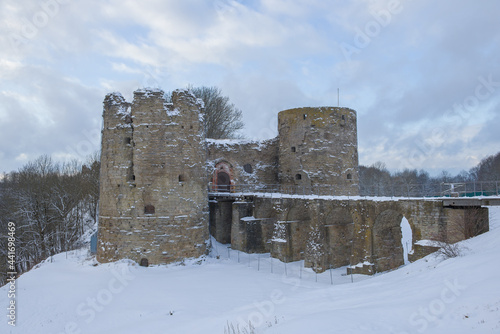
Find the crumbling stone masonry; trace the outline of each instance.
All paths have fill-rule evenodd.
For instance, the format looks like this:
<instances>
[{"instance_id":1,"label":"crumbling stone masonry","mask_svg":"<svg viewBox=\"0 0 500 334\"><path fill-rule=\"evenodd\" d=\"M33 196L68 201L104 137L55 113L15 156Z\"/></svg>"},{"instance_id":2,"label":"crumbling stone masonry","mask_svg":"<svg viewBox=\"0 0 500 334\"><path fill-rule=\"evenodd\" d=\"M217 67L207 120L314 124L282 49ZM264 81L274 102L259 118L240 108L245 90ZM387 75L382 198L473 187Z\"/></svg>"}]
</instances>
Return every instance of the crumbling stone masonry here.
<instances>
[{"instance_id":1,"label":"crumbling stone masonry","mask_svg":"<svg viewBox=\"0 0 500 334\"><path fill-rule=\"evenodd\" d=\"M271 140L257 141L206 140L204 131L202 103L186 90L173 92L172 103L166 103L161 90L142 89L135 92L133 102L129 103L118 93L107 94L104 103L101 160L100 206L97 259L102 263L128 257L138 262L146 258L150 264L167 263L204 254L209 231L223 242L237 242L238 234L230 235L231 226L215 223L209 225L209 206L211 222L221 222L241 213L232 210L233 202L218 201L209 205L207 189L210 183L212 190L232 192L234 186L242 184L254 187L280 186L291 187L309 192L324 189L337 195L358 195L358 169L356 113L350 109L329 107L292 109L279 112L279 136ZM246 249L259 251L266 247L262 243L274 229L270 224L264 235L246 241ZM239 228L260 230L257 226L261 222L246 219Z\"/></svg>"},{"instance_id":2,"label":"crumbling stone masonry","mask_svg":"<svg viewBox=\"0 0 500 334\"><path fill-rule=\"evenodd\" d=\"M410 199L388 200L381 201L355 198L342 200L329 197L292 197L272 198L257 194L233 199L232 209L229 205L229 199L225 199L223 207L214 202L213 209L222 211L232 210L231 216L220 212L214 225L221 226L219 234L214 234L216 239L231 240L231 248L251 253L261 253L270 252L272 256L286 262L304 260L306 267L310 267L319 272L332 268L350 266L349 272L365 274L372 274L397 268L404 264L401 225L403 217L407 218L412 230L412 252L409 256L409 261L415 261L438 249L421 241L435 240L452 243L488 231L488 209L481 207L443 207L443 200ZM474 234L466 234L474 230Z\"/></svg>"},{"instance_id":3,"label":"crumbling stone masonry","mask_svg":"<svg viewBox=\"0 0 500 334\"><path fill-rule=\"evenodd\" d=\"M395 200L377 201L351 197L359 194L356 112L350 109L329 107L292 109L278 112L278 137L266 141L206 140L202 102L185 90L174 91L171 103L166 103L161 90L136 90L132 103L128 102L118 93L108 94L104 101L101 160L98 244L97 258L100 263L129 258L145 265L169 263L205 254L209 233L222 243L231 243L232 248L248 252L267 252L285 262L304 260L305 265L317 271L349 265L352 272L370 274L395 268L403 264L403 251L401 241L401 220L405 216L411 225L413 250L409 260L419 259L436 249L421 241L429 240L458 241L485 231L488 227L488 211L479 204L465 207L447 206L440 200ZM250 189L286 189L316 196L293 196L282 194L274 198L249 192L235 197L234 192L242 183Z\"/></svg>"},{"instance_id":4,"label":"crumbling stone masonry","mask_svg":"<svg viewBox=\"0 0 500 334\"><path fill-rule=\"evenodd\" d=\"M317 108L297 108L278 112L278 137L269 140L259 141L224 140L208 140L208 159L209 181L214 185L221 186L229 179L230 185L252 185L256 186L279 185L283 190L292 189L299 192L327 195L359 195L359 190L356 112L348 108L326 107ZM224 177L219 179L219 170Z\"/></svg>"},{"instance_id":5,"label":"crumbling stone masonry","mask_svg":"<svg viewBox=\"0 0 500 334\"><path fill-rule=\"evenodd\" d=\"M289 185L307 188L314 188L318 189L322 186L335 186L336 190L333 195L359 195L358 162L356 112L348 108L322 107L320 108L299 108L281 111L278 116L279 138L279 178L282 185ZM321 193L320 189L315 192ZM325 193L329 195L333 193Z\"/></svg>"},{"instance_id":6,"label":"crumbling stone masonry","mask_svg":"<svg viewBox=\"0 0 500 334\"><path fill-rule=\"evenodd\" d=\"M145 257L150 264L167 263L201 255L205 253L208 236L208 207L205 164L206 160L206 146L200 102L186 90L173 92L172 105L165 102L162 91L139 90L134 93L134 101L128 104L119 93L108 94L104 102L100 183L99 222L97 259L103 263L124 258L129 258L138 262Z\"/></svg>"}]
</instances>

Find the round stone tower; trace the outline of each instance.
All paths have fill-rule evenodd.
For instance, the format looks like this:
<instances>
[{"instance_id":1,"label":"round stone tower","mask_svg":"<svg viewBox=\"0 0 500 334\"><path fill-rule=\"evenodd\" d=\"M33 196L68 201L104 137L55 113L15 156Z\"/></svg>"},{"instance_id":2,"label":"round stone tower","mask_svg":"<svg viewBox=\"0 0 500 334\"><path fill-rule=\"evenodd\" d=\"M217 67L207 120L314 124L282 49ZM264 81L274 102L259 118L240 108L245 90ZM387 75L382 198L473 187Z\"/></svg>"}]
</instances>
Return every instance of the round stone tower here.
<instances>
[{"instance_id":1,"label":"round stone tower","mask_svg":"<svg viewBox=\"0 0 500 334\"><path fill-rule=\"evenodd\" d=\"M208 237L208 208L205 164L206 160L206 146L201 105L192 94L184 90L174 91L172 98L173 103L165 103L162 90L139 90L134 93L134 102L129 103L118 93L108 94L104 102L101 161L98 244L97 258L101 263L127 258L143 263L156 264L168 263L204 254Z\"/></svg>"},{"instance_id":2,"label":"round stone tower","mask_svg":"<svg viewBox=\"0 0 500 334\"><path fill-rule=\"evenodd\" d=\"M279 178L282 186L294 186L307 192L336 195L359 195L359 189L356 111L348 108L332 107L319 107L317 108L299 108L281 111L278 115L279 145Z\"/></svg>"}]
</instances>

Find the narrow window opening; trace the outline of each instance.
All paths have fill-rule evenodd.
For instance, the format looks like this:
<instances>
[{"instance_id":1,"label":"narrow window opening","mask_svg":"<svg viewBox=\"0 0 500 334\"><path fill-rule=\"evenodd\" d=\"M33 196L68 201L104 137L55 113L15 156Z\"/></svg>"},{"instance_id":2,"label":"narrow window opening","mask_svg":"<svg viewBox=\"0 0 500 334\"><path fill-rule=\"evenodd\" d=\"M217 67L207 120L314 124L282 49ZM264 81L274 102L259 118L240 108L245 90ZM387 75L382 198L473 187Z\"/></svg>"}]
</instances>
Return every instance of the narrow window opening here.
<instances>
[{"instance_id":1,"label":"narrow window opening","mask_svg":"<svg viewBox=\"0 0 500 334\"><path fill-rule=\"evenodd\" d=\"M144 208L144 214L154 214L155 212L155 207L152 205L146 205Z\"/></svg>"},{"instance_id":2,"label":"narrow window opening","mask_svg":"<svg viewBox=\"0 0 500 334\"><path fill-rule=\"evenodd\" d=\"M303 119L305 120L307 118L307 114L303 114Z\"/></svg>"},{"instance_id":3,"label":"narrow window opening","mask_svg":"<svg viewBox=\"0 0 500 334\"><path fill-rule=\"evenodd\" d=\"M124 139L124 143L127 144L131 144L131 137L127 137Z\"/></svg>"},{"instance_id":4,"label":"narrow window opening","mask_svg":"<svg viewBox=\"0 0 500 334\"><path fill-rule=\"evenodd\" d=\"M181 126L182 129L184 129L184 126Z\"/></svg>"},{"instance_id":5,"label":"narrow window opening","mask_svg":"<svg viewBox=\"0 0 500 334\"><path fill-rule=\"evenodd\" d=\"M301 180L302 177L301 174L296 174L295 177L296 180Z\"/></svg>"},{"instance_id":6,"label":"narrow window opening","mask_svg":"<svg viewBox=\"0 0 500 334\"><path fill-rule=\"evenodd\" d=\"M193 129L193 126L191 124L190 129Z\"/></svg>"},{"instance_id":7,"label":"narrow window opening","mask_svg":"<svg viewBox=\"0 0 500 334\"><path fill-rule=\"evenodd\" d=\"M291 152L296 152L296 147L291 147Z\"/></svg>"},{"instance_id":8,"label":"narrow window opening","mask_svg":"<svg viewBox=\"0 0 500 334\"><path fill-rule=\"evenodd\" d=\"M185 176L182 174L178 176L179 183L180 182L185 182L186 180Z\"/></svg>"},{"instance_id":9,"label":"narrow window opening","mask_svg":"<svg viewBox=\"0 0 500 334\"><path fill-rule=\"evenodd\" d=\"M344 120L345 120L345 115L342 115L341 119Z\"/></svg>"},{"instance_id":10,"label":"narrow window opening","mask_svg":"<svg viewBox=\"0 0 500 334\"><path fill-rule=\"evenodd\" d=\"M352 174L348 173L350 174L347 174L347 179L350 180L352 179Z\"/></svg>"}]
</instances>

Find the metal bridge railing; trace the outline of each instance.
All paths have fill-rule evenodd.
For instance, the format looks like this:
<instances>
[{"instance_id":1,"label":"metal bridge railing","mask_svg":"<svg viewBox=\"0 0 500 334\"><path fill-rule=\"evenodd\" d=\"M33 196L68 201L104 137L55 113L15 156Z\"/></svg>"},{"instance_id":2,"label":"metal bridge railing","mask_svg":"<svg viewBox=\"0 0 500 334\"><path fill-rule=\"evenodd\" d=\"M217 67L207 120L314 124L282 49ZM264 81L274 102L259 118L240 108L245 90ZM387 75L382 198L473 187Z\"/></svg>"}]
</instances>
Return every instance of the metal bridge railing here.
<instances>
[{"instance_id":1,"label":"metal bridge railing","mask_svg":"<svg viewBox=\"0 0 500 334\"><path fill-rule=\"evenodd\" d=\"M360 184L359 189L359 196L366 197L403 197L407 198L438 197L467 197L490 196L500 196L500 181L480 181L476 182L448 183L406 184L376 183L378 184ZM230 193L234 194L267 193L272 194L295 195L332 196L347 196L345 189L332 185L320 185L306 186L292 185L270 184L243 184L221 185L208 184L208 191L211 193Z\"/></svg>"},{"instance_id":2,"label":"metal bridge railing","mask_svg":"<svg viewBox=\"0 0 500 334\"><path fill-rule=\"evenodd\" d=\"M476 182L446 183L405 184L393 184L389 183L365 184L360 184L360 196L379 196L402 197L467 197L490 196L500 196L500 181L478 181Z\"/></svg>"},{"instance_id":3,"label":"metal bridge railing","mask_svg":"<svg viewBox=\"0 0 500 334\"><path fill-rule=\"evenodd\" d=\"M338 187L328 185L306 186L287 185L275 184L268 184L264 185L260 184L256 185L249 184L217 185L209 184L209 192L212 193L271 193L291 195L310 195L333 196L341 195Z\"/></svg>"}]
</instances>

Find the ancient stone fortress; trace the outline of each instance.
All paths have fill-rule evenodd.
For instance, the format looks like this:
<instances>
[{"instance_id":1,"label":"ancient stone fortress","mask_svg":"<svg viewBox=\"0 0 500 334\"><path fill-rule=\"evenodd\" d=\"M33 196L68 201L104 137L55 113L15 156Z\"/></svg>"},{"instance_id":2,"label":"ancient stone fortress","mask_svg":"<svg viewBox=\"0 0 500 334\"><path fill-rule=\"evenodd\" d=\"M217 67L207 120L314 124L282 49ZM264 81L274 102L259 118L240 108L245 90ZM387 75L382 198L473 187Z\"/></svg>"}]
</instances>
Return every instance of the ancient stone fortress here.
<instances>
[{"instance_id":1,"label":"ancient stone fortress","mask_svg":"<svg viewBox=\"0 0 500 334\"><path fill-rule=\"evenodd\" d=\"M317 271L349 265L352 271L367 274L396 268L404 263L400 226L403 217L407 218L412 230L413 260L421 257L436 249L418 241L445 236L449 240L462 240L467 236L453 227L456 222L463 223L471 207L482 217L483 230L487 229L487 209L480 206L444 205L442 200L370 200L359 197L356 113L352 109L335 107L301 108L282 111L278 114L278 137L263 141L217 140L205 138L203 103L186 90L176 90L172 96L172 103L167 103L161 90L141 89L134 92L134 101L128 102L118 93L107 94L104 101L101 161L98 244L97 259L103 263L125 258L151 264L165 264L205 254L209 245L209 232L218 242L231 243L232 248L247 252L270 252L272 256L287 262L301 260Z\"/></svg>"}]
</instances>

